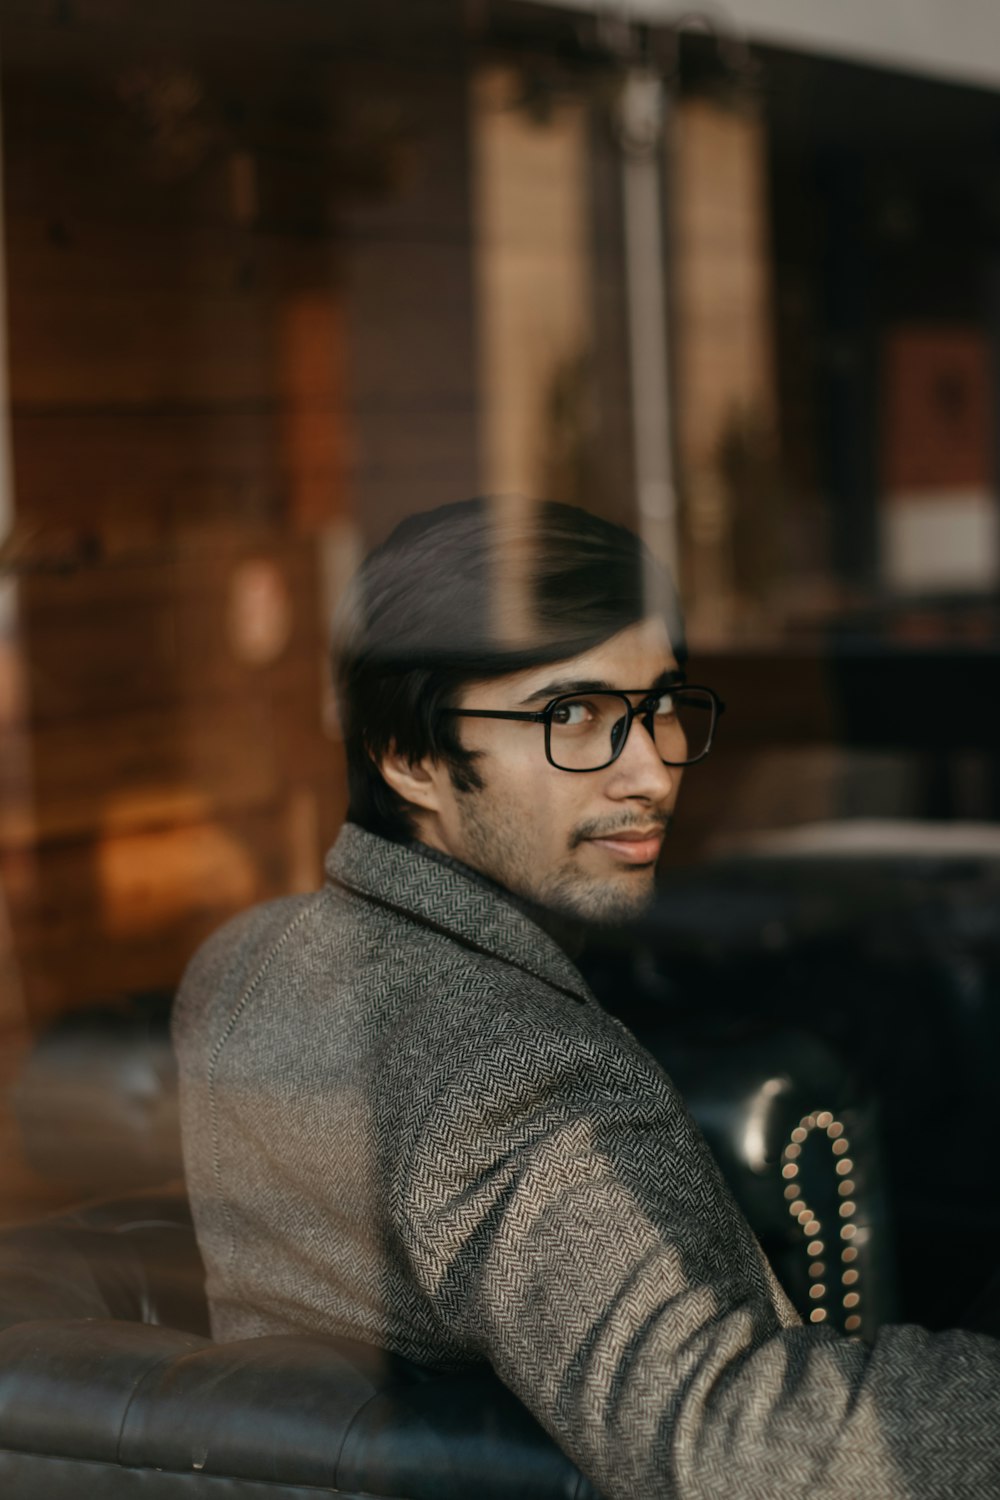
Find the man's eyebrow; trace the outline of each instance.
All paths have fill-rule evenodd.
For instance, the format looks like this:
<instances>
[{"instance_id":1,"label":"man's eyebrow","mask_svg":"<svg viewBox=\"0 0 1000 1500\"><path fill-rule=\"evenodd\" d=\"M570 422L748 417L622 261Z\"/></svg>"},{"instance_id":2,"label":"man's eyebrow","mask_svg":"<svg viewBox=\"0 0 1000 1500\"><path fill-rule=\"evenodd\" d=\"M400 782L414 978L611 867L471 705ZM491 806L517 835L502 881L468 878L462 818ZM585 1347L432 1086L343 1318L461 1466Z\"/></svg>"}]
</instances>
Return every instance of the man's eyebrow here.
<instances>
[{"instance_id":1,"label":"man's eyebrow","mask_svg":"<svg viewBox=\"0 0 1000 1500\"><path fill-rule=\"evenodd\" d=\"M560 679L546 684L521 700L521 706L527 706L539 702L546 702L553 698L566 694L605 691L622 691L617 685L606 680L592 679ZM651 694L660 689L682 682L685 674L681 669L665 669L656 677L647 689L636 689Z\"/></svg>"},{"instance_id":2,"label":"man's eyebrow","mask_svg":"<svg viewBox=\"0 0 1000 1500\"><path fill-rule=\"evenodd\" d=\"M681 668L666 669L658 675L650 685L649 692L651 694L661 689L678 685L684 683L687 673Z\"/></svg>"},{"instance_id":3,"label":"man's eyebrow","mask_svg":"<svg viewBox=\"0 0 1000 1500\"><path fill-rule=\"evenodd\" d=\"M541 701L543 702L555 697L570 693L580 693L613 690L613 685L606 680L590 679L572 679L568 678L551 682L536 690L521 701L524 706Z\"/></svg>"}]
</instances>

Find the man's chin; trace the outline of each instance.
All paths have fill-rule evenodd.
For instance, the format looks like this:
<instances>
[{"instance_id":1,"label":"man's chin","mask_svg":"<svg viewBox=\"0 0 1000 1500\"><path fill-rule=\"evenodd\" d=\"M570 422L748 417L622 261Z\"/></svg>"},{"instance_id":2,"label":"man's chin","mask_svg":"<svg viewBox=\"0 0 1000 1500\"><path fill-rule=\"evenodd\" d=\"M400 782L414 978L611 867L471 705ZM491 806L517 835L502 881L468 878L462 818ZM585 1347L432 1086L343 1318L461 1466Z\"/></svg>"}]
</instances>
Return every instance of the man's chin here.
<instances>
[{"instance_id":1,"label":"man's chin","mask_svg":"<svg viewBox=\"0 0 1000 1500\"><path fill-rule=\"evenodd\" d=\"M640 917L650 906L655 892L654 869L636 869L615 880L596 880L564 879L556 883L540 897L543 905L560 916L576 921L604 927L615 926Z\"/></svg>"}]
</instances>

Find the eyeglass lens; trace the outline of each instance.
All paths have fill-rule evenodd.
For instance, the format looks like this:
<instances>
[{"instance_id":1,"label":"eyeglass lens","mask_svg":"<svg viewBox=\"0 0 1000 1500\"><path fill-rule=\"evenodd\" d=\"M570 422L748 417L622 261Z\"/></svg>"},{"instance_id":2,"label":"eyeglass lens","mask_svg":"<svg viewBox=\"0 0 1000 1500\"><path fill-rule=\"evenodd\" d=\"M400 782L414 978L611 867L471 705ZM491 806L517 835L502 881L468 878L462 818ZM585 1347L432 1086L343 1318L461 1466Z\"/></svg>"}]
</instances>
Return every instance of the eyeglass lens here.
<instances>
[{"instance_id":1,"label":"eyeglass lens","mask_svg":"<svg viewBox=\"0 0 1000 1500\"><path fill-rule=\"evenodd\" d=\"M599 769L614 759L628 723L627 700L617 693L595 692L559 700L551 712L549 726L549 746L551 759L557 767L569 770ZM645 713L636 715L651 731L657 750L664 761L671 764L683 764L700 758L709 747L714 723L714 703L710 692L698 689L684 689L665 693L658 699L650 719Z\"/></svg>"}]
</instances>

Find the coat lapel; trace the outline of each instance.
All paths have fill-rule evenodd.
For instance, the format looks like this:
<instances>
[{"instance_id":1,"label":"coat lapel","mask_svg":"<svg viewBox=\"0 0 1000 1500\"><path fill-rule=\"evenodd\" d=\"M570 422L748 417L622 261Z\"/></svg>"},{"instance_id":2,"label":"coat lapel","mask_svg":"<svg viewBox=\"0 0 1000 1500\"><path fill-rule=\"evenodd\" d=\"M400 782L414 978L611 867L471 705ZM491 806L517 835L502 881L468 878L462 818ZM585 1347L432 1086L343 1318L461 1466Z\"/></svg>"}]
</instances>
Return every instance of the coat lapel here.
<instances>
[{"instance_id":1,"label":"coat lapel","mask_svg":"<svg viewBox=\"0 0 1000 1500\"><path fill-rule=\"evenodd\" d=\"M326 859L326 872L332 882L439 931L471 948L507 962L583 1002L596 1003L583 978L559 945L521 910L490 887L420 852L419 848L396 844L347 822Z\"/></svg>"}]
</instances>

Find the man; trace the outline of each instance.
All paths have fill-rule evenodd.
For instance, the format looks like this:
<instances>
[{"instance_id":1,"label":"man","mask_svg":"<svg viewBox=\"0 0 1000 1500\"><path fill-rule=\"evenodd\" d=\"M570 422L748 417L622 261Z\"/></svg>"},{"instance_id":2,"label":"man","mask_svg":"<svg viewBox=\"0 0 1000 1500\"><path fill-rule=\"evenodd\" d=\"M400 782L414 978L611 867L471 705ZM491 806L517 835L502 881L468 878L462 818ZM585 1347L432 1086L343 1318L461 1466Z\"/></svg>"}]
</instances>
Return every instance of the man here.
<instances>
[{"instance_id":1,"label":"man","mask_svg":"<svg viewBox=\"0 0 1000 1500\"><path fill-rule=\"evenodd\" d=\"M351 1335L436 1367L488 1361L607 1497L861 1497L1000 1496L1000 1345L973 1335L886 1329L872 1348L799 1323L669 1080L622 1026L598 1007L567 952L570 931L642 909L687 766L708 752L717 708L713 693L684 683L684 651L674 598L634 536L565 506L543 505L521 520L486 502L468 502L407 521L361 570L342 627L337 673L350 776L350 817L329 857L324 890L257 909L231 923L195 957L175 1018L188 1175L217 1338L309 1330Z\"/></svg>"}]
</instances>

